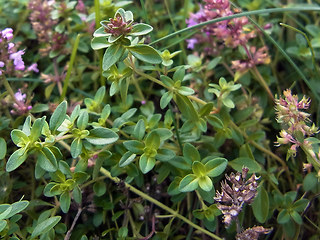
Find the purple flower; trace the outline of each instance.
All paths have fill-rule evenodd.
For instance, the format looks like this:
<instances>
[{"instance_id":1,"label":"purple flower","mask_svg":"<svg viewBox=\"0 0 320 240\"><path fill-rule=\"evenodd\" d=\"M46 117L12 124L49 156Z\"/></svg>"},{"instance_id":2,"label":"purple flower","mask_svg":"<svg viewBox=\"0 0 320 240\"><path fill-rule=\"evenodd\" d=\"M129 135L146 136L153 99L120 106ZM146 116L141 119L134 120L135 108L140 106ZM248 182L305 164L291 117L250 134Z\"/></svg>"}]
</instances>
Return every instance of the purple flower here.
<instances>
[{"instance_id":1,"label":"purple flower","mask_svg":"<svg viewBox=\"0 0 320 240\"><path fill-rule=\"evenodd\" d=\"M0 61L0 68L4 67L4 65L5 65L3 61ZM2 75L2 71L0 69L0 75Z\"/></svg>"},{"instance_id":2,"label":"purple flower","mask_svg":"<svg viewBox=\"0 0 320 240\"><path fill-rule=\"evenodd\" d=\"M12 39L13 37L13 29L11 28L7 28L3 30L2 30L1 34L2 32L2 37L7 39L8 41Z\"/></svg>"},{"instance_id":3,"label":"purple flower","mask_svg":"<svg viewBox=\"0 0 320 240\"><path fill-rule=\"evenodd\" d=\"M26 94L22 94L21 89L17 89L19 90L14 94L15 100L14 98L13 108L10 112L13 114L20 115L22 115L26 113L32 109L32 106L28 104L30 104L30 100L26 101Z\"/></svg>"},{"instance_id":4,"label":"purple flower","mask_svg":"<svg viewBox=\"0 0 320 240\"><path fill-rule=\"evenodd\" d=\"M8 43L8 50L9 50L13 48L15 44L13 43Z\"/></svg>"},{"instance_id":5,"label":"purple flower","mask_svg":"<svg viewBox=\"0 0 320 240\"><path fill-rule=\"evenodd\" d=\"M195 44L199 42L198 41L196 38L190 38L192 39L188 39L186 40L188 44L187 47L189 49L194 49Z\"/></svg>"},{"instance_id":6,"label":"purple flower","mask_svg":"<svg viewBox=\"0 0 320 240\"><path fill-rule=\"evenodd\" d=\"M24 103L26 98L26 94L22 94L21 89L19 89L14 95L17 101Z\"/></svg>"},{"instance_id":7,"label":"purple flower","mask_svg":"<svg viewBox=\"0 0 320 240\"><path fill-rule=\"evenodd\" d=\"M38 67L37 63L34 63L28 67L27 70L28 71L33 71L37 73L39 72L39 68L38 70L37 65Z\"/></svg>"},{"instance_id":8,"label":"purple flower","mask_svg":"<svg viewBox=\"0 0 320 240\"><path fill-rule=\"evenodd\" d=\"M16 70L24 70L25 68L25 67L24 63L22 59L22 55L24 54L24 50L21 50L15 53L13 53L10 55L10 59L14 60L14 65Z\"/></svg>"}]
</instances>

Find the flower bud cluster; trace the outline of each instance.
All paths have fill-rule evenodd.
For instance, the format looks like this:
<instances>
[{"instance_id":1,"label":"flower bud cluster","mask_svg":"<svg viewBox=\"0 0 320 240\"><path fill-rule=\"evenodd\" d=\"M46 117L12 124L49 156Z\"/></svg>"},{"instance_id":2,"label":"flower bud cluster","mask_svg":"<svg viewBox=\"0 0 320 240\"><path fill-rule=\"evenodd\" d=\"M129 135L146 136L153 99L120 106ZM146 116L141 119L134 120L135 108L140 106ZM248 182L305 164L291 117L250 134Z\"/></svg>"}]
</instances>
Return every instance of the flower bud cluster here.
<instances>
[{"instance_id":1,"label":"flower bud cluster","mask_svg":"<svg viewBox=\"0 0 320 240\"><path fill-rule=\"evenodd\" d=\"M236 174L232 173L228 176L226 174L226 178L232 185L231 187L226 181L221 183L221 194L217 190L215 199L218 203L217 206L224 216L224 222L227 227L231 224L232 220L236 218L242 209L243 204L246 203L251 204L257 193L257 189L258 185L257 180L259 179L254 173L247 181L246 179L249 169L245 167L242 169L242 173L238 172Z\"/></svg>"},{"instance_id":2,"label":"flower bud cluster","mask_svg":"<svg viewBox=\"0 0 320 240\"><path fill-rule=\"evenodd\" d=\"M310 114L306 113L300 110L309 109L310 103L310 99L304 96L299 102L297 95L292 95L291 90L288 89L283 92L284 96L276 100L276 118L277 122L282 124L286 129L281 130L280 137L277 137L276 146L288 144L292 144L288 152L289 156L295 156L298 147L303 145L307 149L311 150L311 145L305 138L313 135L319 132L318 128L313 124L308 127L307 123L312 121L309 118Z\"/></svg>"},{"instance_id":3,"label":"flower bud cluster","mask_svg":"<svg viewBox=\"0 0 320 240\"><path fill-rule=\"evenodd\" d=\"M108 33L112 34L112 35L117 37L121 35L126 35L130 33L132 29L132 21L126 21L120 14L114 18L110 18L109 21L110 21L109 23L105 25L105 32Z\"/></svg>"}]
</instances>

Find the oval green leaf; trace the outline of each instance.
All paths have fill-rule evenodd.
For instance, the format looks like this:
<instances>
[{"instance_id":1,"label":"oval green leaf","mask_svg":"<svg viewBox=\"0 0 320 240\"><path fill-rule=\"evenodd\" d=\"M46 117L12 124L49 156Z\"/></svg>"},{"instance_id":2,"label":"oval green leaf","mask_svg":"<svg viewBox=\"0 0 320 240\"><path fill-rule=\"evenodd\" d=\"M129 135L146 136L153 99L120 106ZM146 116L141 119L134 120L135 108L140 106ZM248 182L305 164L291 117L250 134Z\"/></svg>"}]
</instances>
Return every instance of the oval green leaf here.
<instances>
[{"instance_id":1,"label":"oval green leaf","mask_svg":"<svg viewBox=\"0 0 320 240\"><path fill-rule=\"evenodd\" d=\"M34 229L32 233L31 238L34 238L49 231L51 229L61 220L61 216L53 216L55 217L50 217L50 218L40 222L37 225Z\"/></svg>"}]
</instances>

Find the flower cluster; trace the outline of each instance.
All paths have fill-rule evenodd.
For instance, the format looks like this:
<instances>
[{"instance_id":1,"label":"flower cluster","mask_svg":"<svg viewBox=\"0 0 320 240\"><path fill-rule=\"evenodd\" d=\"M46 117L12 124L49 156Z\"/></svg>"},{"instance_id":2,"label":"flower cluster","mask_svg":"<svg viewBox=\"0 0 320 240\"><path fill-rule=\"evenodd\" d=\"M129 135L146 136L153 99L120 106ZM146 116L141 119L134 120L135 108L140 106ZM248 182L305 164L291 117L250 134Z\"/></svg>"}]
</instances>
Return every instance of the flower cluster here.
<instances>
[{"instance_id":1,"label":"flower cluster","mask_svg":"<svg viewBox=\"0 0 320 240\"><path fill-rule=\"evenodd\" d=\"M247 48L248 41L256 36L256 32L255 29L251 29L248 23L248 18L243 17L222 21L205 26L202 30L202 34L197 34L192 38L187 40L188 45L186 46L190 49L194 49L196 44L206 45L204 52L208 55L219 55L221 51L225 46L232 48L240 46L244 47L246 51L248 59L232 61L232 68L238 71L243 72L259 64L270 64L270 58L267 52L267 47L263 47L257 50L256 46ZM188 27L217 18L230 16L239 11L237 9L231 10L229 0L204 0L205 4L204 7L200 6L200 10L194 14L192 13L186 22Z\"/></svg>"},{"instance_id":2,"label":"flower cluster","mask_svg":"<svg viewBox=\"0 0 320 240\"><path fill-rule=\"evenodd\" d=\"M227 227L231 224L232 220L236 218L240 212L244 203L251 204L257 193L257 189L258 185L257 180L259 179L254 173L247 181L246 179L249 169L245 167L242 169L242 173L238 172L236 174L232 173L228 176L226 174L226 178L232 185L231 187L226 181L221 183L221 194L217 190L215 199L218 203L217 206L224 216L224 222Z\"/></svg>"},{"instance_id":3,"label":"flower cluster","mask_svg":"<svg viewBox=\"0 0 320 240\"><path fill-rule=\"evenodd\" d=\"M249 48L250 52L248 53L249 57L249 58L245 60L238 60L232 61L232 69L236 69L235 70L240 72L244 72L249 69L256 65L263 64L269 64L271 60L269 55L268 54L268 50L266 46L263 47L258 49L254 46L252 46Z\"/></svg>"},{"instance_id":4,"label":"flower cluster","mask_svg":"<svg viewBox=\"0 0 320 240\"><path fill-rule=\"evenodd\" d=\"M13 37L13 29L9 28L7 28L1 31L0 32L0 74L1 76L4 72L6 74L13 75L15 70L21 71L25 70L25 64L22 58L22 54L23 56L25 52L24 50L17 50L17 46L13 43L11 41ZM35 63L30 66L30 67L26 69L27 73L29 71L37 71L37 67L36 63Z\"/></svg>"},{"instance_id":5,"label":"flower cluster","mask_svg":"<svg viewBox=\"0 0 320 240\"><path fill-rule=\"evenodd\" d=\"M241 17L230 20L227 20L208 25L202 30L205 34L205 36L201 35L196 35L195 38L188 40L188 48L193 48L195 43L201 42L205 41L209 43L213 36L214 37L225 45L234 48L240 45L247 44L248 40L256 36L253 30L244 31L245 27L248 23L248 19L245 17ZM195 14L191 14L187 22L188 27L195 25L199 23L203 22L217 18L229 16L234 14L230 7L229 0L205 0L204 8L200 6L200 10Z\"/></svg>"},{"instance_id":6,"label":"flower cluster","mask_svg":"<svg viewBox=\"0 0 320 240\"><path fill-rule=\"evenodd\" d=\"M272 229L267 229L261 226L254 226L256 227L249 228L242 232L237 234L236 236L236 240L257 240L261 234L268 234L270 233Z\"/></svg>"},{"instance_id":7,"label":"flower cluster","mask_svg":"<svg viewBox=\"0 0 320 240\"><path fill-rule=\"evenodd\" d=\"M31 0L28 5L28 7L31 11L29 18L33 29L37 35L37 38L40 43L44 45L40 50L41 55L47 56L51 50L55 51L63 49L62 46L67 42L67 36L58 32L54 31L54 28L57 24L59 22L51 17L51 13L53 9L53 5L54 1L40 0Z\"/></svg>"},{"instance_id":8,"label":"flower cluster","mask_svg":"<svg viewBox=\"0 0 320 240\"><path fill-rule=\"evenodd\" d=\"M22 94L21 89L17 89L19 90L14 94L15 100L14 98L15 102L13 104L13 108L15 108L10 111L11 114L20 115L22 115L26 113L33 108L32 107L30 104L30 100L27 100L26 102L26 94Z\"/></svg>"},{"instance_id":9,"label":"flower cluster","mask_svg":"<svg viewBox=\"0 0 320 240\"><path fill-rule=\"evenodd\" d=\"M306 113L300 110L309 108L311 100L304 96L299 102L297 95L292 95L291 90L286 90L282 93L284 94L284 98L280 97L280 98L276 100L276 118L277 122L282 124L285 129L281 130L280 135L277 139L276 145L278 146L291 143L292 144L288 153L287 158L291 156L295 156L298 147L303 146L311 150L311 145L305 138L319 132L318 128L312 123L312 126L308 126L307 123L312 121L309 118L310 114Z\"/></svg>"}]
</instances>

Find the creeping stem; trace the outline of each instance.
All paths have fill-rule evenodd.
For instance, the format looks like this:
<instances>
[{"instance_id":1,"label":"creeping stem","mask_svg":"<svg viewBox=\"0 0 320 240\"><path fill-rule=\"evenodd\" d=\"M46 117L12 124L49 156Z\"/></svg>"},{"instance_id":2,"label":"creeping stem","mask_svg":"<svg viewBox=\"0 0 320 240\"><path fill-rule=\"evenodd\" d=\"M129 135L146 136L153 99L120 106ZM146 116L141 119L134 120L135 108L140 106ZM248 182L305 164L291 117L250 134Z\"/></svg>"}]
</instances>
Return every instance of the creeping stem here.
<instances>
[{"instance_id":1,"label":"creeping stem","mask_svg":"<svg viewBox=\"0 0 320 240\"><path fill-rule=\"evenodd\" d=\"M213 239L222 240L222 238L218 237L218 236L195 224L185 217L181 215L177 212L153 198L134 187L127 183L125 183L126 188L132 192L138 195L144 199L154 204L170 213L174 217L176 217L180 219L189 225L213 238ZM104 168L102 167L100 170L100 172L111 180L116 183L120 183L121 181L120 179L116 177L112 177L110 172Z\"/></svg>"}]
</instances>

